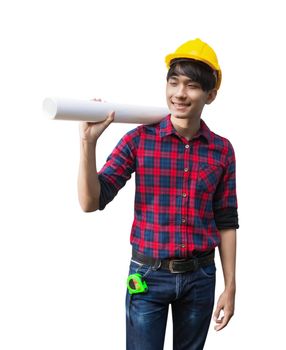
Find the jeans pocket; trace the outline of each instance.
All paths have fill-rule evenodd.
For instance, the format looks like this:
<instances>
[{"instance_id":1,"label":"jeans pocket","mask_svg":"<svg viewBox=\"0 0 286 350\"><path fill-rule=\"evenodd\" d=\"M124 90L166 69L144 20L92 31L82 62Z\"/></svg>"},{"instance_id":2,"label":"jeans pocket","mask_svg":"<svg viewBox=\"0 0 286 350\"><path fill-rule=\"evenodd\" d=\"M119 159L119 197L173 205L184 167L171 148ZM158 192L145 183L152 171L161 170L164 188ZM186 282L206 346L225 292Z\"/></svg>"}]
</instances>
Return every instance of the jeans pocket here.
<instances>
[{"instance_id":1,"label":"jeans pocket","mask_svg":"<svg viewBox=\"0 0 286 350\"><path fill-rule=\"evenodd\" d=\"M215 263L210 264L205 266L200 267L200 270L201 274L208 278L214 278L216 274L216 267Z\"/></svg>"},{"instance_id":2,"label":"jeans pocket","mask_svg":"<svg viewBox=\"0 0 286 350\"><path fill-rule=\"evenodd\" d=\"M152 270L150 265L143 264L134 260L131 260L130 262L129 271L129 275L132 274L136 273L140 273L142 275L148 274L148 276L151 270Z\"/></svg>"}]
</instances>

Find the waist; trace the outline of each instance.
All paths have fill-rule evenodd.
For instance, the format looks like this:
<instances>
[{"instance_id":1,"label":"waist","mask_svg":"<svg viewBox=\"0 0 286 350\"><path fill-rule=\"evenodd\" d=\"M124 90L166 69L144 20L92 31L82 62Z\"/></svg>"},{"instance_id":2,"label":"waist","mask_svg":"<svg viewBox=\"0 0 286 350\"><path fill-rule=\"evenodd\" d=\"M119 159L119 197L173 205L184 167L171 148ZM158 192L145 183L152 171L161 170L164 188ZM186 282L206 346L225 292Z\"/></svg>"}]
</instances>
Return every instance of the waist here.
<instances>
[{"instance_id":1,"label":"waist","mask_svg":"<svg viewBox=\"0 0 286 350\"><path fill-rule=\"evenodd\" d=\"M157 259L140 253L133 248L132 253L132 260L140 264L144 264L149 265L156 269L162 268L168 270L172 273L180 273L194 271L203 266L206 266L210 264L214 263L215 250L213 249L207 251L201 252L194 252L191 257L183 258L177 258Z\"/></svg>"}]
</instances>

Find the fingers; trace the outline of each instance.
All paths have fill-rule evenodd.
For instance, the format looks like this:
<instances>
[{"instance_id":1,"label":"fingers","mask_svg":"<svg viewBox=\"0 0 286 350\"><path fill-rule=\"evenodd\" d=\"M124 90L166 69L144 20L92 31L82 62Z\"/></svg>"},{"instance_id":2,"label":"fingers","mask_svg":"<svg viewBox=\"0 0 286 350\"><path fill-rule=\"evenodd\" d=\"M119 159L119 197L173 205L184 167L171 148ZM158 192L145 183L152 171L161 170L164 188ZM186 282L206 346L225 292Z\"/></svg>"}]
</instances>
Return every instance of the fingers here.
<instances>
[{"instance_id":1,"label":"fingers","mask_svg":"<svg viewBox=\"0 0 286 350\"><path fill-rule=\"evenodd\" d=\"M213 328L217 331L219 331L223 329L228 324L230 320L233 315L231 312L225 311L221 308L218 307L215 312L213 318L213 319L216 323L216 326ZM220 318L221 311L222 313L223 311L223 316L222 314Z\"/></svg>"},{"instance_id":2,"label":"fingers","mask_svg":"<svg viewBox=\"0 0 286 350\"><path fill-rule=\"evenodd\" d=\"M221 295L219 298L216 309L213 315L213 319L216 323L216 326L213 328L217 331L219 331L222 329L227 325L234 313L235 297L235 295L232 290L225 290Z\"/></svg>"},{"instance_id":3,"label":"fingers","mask_svg":"<svg viewBox=\"0 0 286 350\"><path fill-rule=\"evenodd\" d=\"M115 111L110 112L107 116L107 117L103 122L103 124L106 128L114 119L115 115ZM101 102L105 102L107 101L102 101L102 99L100 98L94 98L92 99L90 100L92 101ZM89 124L95 124L100 123L102 122L85 122Z\"/></svg>"},{"instance_id":4,"label":"fingers","mask_svg":"<svg viewBox=\"0 0 286 350\"><path fill-rule=\"evenodd\" d=\"M110 123L114 121L115 113L115 111L111 111L113 112L110 112L105 120L104 119L104 124L105 128L109 126Z\"/></svg>"},{"instance_id":5,"label":"fingers","mask_svg":"<svg viewBox=\"0 0 286 350\"><path fill-rule=\"evenodd\" d=\"M230 317L222 317L221 320L217 320L217 325L215 326L215 330L218 331L222 330L228 323L230 319Z\"/></svg>"},{"instance_id":6,"label":"fingers","mask_svg":"<svg viewBox=\"0 0 286 350\"><path fill-rule=\"evenodd\" d=\"M216 326L213 328L217 331L220 331L222 329L226 326L226 319L223 315L221 318L222 319L218 319L214 320L216 321Z\"/></svg>"},{"instance_id":7,"label":"fingers","mask_svg":"<svg viewBox=\"0 0 286 350\"><path fill-rule=\"evenodd\" d=\"M107 101L100 99L102 98L94 98L90 100L92 101L101 102L105 103Z\"/></svg>"},{"instance_id":8,"label":"fingers","mask_svg":"<svg viewBox=\"0 0 286 350\"><path fill-rule=\"evenodd\" d=\"M79 123L79 127L82 128L87 128L89 126L103 123L103 124L106 128L113 120L114 122L115 112L114 110L107 115L106 119L100 122L92 122L80 121Z\"/></svg>"},{"instance_id":9,"label":"fingers","mask_svg":"<svg viewBox=\"0 0 286 350\"><path fill-rule=\"evenodd\" d=\"M115 113L113 110L112 112L110 112L104 121L96 123L98 125L99 129L98 128L99 135L109 126L114 119Z\"/></svg>"},{"instance_id":10,"label":"fingers","mask_svg":"<svg viewBox=\"0 0 286 350\"><path fill-rule=\"evenodd\" d=\"M221 307L218 305L215 311L213 316L213 320L216 322L216 326L214 328L217 332L220 324L221 325L223 321L223 317L224 319L223 315L220 320L219 318L222 311L222 307Z\"/></svg>"},{"instance_id":11,"label":"fingers","mask_svg":"<svg viewBox=\"0 0 286 350\"><path fill-rule=\"evenodd\" d=\"M114 120L115 115L115 111L113 111L109 113L107 117L107 120L111 122Z\"/></svg>"}]
</instances>

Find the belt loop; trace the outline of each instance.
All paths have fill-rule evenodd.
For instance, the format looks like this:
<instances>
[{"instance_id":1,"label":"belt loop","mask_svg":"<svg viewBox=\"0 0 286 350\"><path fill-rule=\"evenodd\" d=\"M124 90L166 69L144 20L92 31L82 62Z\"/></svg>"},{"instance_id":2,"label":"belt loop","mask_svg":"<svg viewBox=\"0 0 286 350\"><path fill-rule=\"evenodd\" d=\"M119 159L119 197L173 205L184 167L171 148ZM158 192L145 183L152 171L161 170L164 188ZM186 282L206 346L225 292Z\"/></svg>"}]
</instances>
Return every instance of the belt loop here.
<instances>
[{"instance_id":1,"label":"belt loop","mask_svg":"<svg viewBox=\"0 0 286 350\"><path fill-rule=\"evenodd\" d=\"M161 266L161 259L156 259L155 263L152 267L152 271L153 270L157 271Z\"/></svg>"},{"instance_id":2,"label":"belt loop","mask_svg":"<svg viewBox=\"0 0 286 350\"><path fill-rule=\"evenodd\" d=\"M200 265L199 267L199 261L198 257L195 256L194 259L194 269L195 271L199 269Z\"/></svg>"}]
</instances>

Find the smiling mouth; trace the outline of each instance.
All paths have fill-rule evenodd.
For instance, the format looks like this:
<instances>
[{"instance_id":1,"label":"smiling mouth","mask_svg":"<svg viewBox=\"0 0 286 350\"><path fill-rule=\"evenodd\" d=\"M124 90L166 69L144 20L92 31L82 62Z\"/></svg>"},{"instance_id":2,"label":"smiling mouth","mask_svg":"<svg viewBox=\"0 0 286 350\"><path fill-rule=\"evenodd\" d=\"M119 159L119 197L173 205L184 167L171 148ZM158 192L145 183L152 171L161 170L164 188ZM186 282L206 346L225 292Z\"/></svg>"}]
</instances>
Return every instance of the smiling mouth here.
<instances>
[{"instance_id":1,"label":"smiling mouth","mask_svg":"<svg viewBox=\"0 0 286 350\"><path fill-rule=\"evenodd\" d=\"M175 108L178 109L183 109L190 106L190 104L177 103L172 101L171 100L172 106L173 104Z\"/></svg>"}]
</instances>

